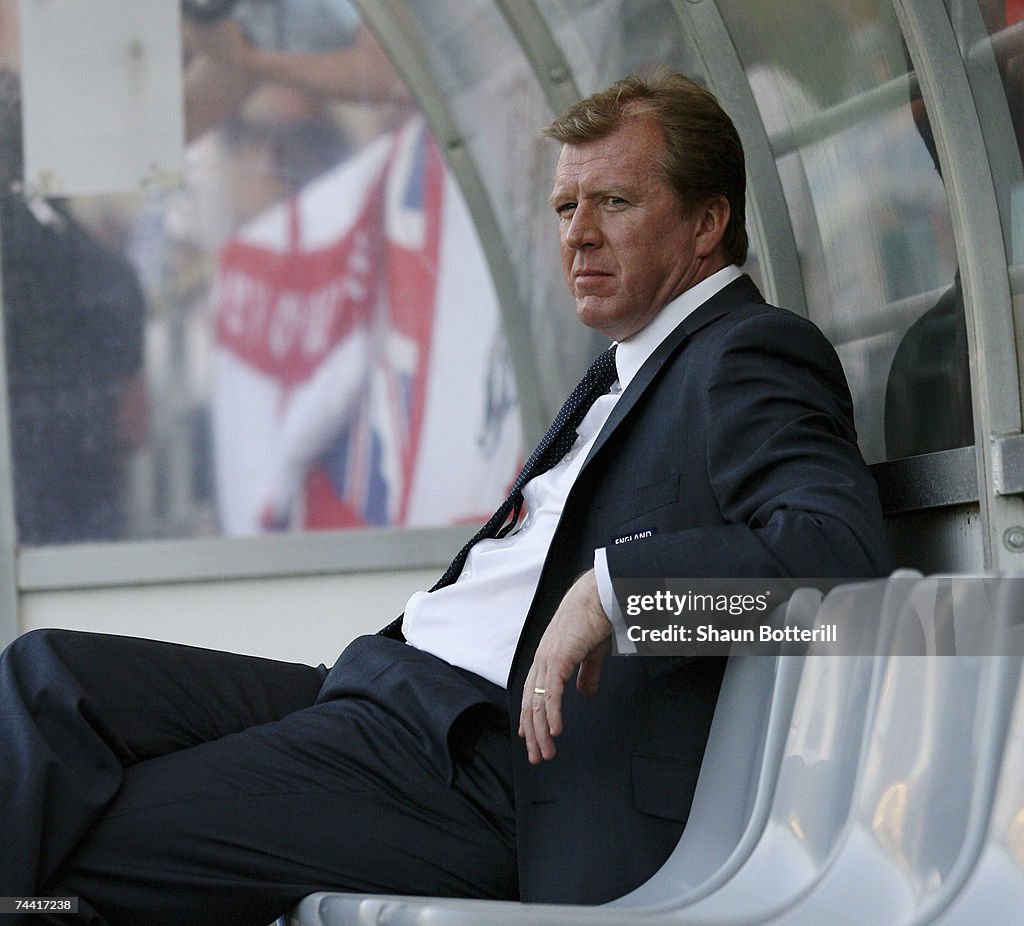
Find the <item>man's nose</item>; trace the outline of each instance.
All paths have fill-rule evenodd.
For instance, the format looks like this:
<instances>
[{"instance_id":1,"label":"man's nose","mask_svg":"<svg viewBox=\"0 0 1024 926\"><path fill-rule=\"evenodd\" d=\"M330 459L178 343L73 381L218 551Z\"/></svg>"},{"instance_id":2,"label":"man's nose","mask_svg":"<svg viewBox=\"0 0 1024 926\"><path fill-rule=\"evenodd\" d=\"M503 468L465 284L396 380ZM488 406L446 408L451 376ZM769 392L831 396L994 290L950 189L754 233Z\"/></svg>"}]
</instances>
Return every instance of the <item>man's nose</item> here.
<instances>
[{"instance_id":1,"label":"man's nose","mask_svg":"<svg viewBox=\"0 0 1024 926\"><path fill-rule=\"evenodd\" d=\"M574 210L565 235L565 241L568 246L574 249L579 249L585 247L595 247L600 243L601 237L599 217L596 210L590 206L579 204Z\"/></svg>"}]
</instances>

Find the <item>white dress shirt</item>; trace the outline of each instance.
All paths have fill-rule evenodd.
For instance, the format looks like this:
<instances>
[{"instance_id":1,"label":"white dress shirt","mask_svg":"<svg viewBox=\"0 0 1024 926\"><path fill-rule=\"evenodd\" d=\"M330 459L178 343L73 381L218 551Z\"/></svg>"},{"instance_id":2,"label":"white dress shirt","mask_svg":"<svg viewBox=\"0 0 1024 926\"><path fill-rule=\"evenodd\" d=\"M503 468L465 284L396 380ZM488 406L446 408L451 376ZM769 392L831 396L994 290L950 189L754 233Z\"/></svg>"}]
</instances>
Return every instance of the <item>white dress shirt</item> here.
<instances>
[{"instance_id":1,"label":"white dress shirt","mask_svg":"<svg viewBox=\"0 0 1024 926\"><path fill-rule=\"evenodd\" d=\"M572 448L556 466L530 480L523 489L525 516L519 528L504 538L482 540L473 546L457 582L433 592L418 591L409 599L404 612L403 631L408 643L505 687L513 656L553 537L569 493L593 445L620 395L660 343L696 308L741 274L738 268L730 266L714 274L666 305L640 332L619 344L615 357L618 380L610 392L598 399L584 417ZM602 604L612 620L617 617L603 549L594 553Z\"/></svg>"}]
</instances>

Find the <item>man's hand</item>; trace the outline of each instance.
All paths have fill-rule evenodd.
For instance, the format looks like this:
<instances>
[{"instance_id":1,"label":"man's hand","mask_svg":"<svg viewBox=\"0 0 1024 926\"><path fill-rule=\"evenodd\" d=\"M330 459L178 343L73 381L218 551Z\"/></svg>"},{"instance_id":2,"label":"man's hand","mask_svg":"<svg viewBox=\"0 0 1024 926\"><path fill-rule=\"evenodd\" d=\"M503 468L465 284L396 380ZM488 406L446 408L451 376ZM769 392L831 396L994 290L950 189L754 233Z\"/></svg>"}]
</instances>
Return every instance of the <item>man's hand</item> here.
<instances>
[{"instance_id":1,"label":"man's hand","mask_svg":"<svg viewBox=\"0 0 1024 926\"><path fill-rule=\"evenodd\" d=\"M556 752L553 739L562 732L562 698L566 682L578 665L577 688L583 695L591 696L597 693L602 665L611 648L611 625L601 604L595 574L591 569L579 578L565 595L542 638L525 683L519 730L519 735L525 739L530 763L536 764L553 758Z\"/></svg>"}]
</instances>

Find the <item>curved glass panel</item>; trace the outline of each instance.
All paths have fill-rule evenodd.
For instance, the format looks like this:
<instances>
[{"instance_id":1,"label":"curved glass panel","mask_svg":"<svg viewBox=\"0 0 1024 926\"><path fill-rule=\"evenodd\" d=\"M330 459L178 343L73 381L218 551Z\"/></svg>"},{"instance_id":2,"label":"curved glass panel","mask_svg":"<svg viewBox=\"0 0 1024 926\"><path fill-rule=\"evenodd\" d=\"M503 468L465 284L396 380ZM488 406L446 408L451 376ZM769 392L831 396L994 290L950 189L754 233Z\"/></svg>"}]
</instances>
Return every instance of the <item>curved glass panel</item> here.
<instances>
[{"instance_id":1,"label":"curved glass panel","mask_svg":"<svg viewBox=\"0 0 1024 926\"><path fill-rule=\"evenodd\" d=\"M538 0L538 6L570 65L581 93L587 95L632 72L642 71L654 65L673 66L697 80L701 75L699 60L681 32L679 17L669 0Z\"/></svg>"},{"instance_id":2,"label":"curved glass panel","mask_svg":"<svg viewBox=\"0 0 1024 926\"><path fill-rule=\"evenodd\" d=\"M6 55L3 87L3 299L19 541L25 544L313 529L437 525L485 517L503 496L521 460L521 432L515 387L493 284L467 207L411 96L350 0L240 0L221 6L184 2L184 99L188 143L182 186L52 201L19 185L18 56ZM17 49L16 2L0 0L0 49ZM223 7L230 12L212 21L205 12Z\"/></svg>"},{"instance_id":3,"label":"curved glass panel","mask_svg":"<svg viewBox=\"0 0 1024 926\"><path fill-rule=\"evenodd\" d=\"M838 349L851 385L862 448L869 462L971 444L973 436L965 331L948 205L925 113L891 4L878 0L773 3L769 0L722 0L719 5L742 61L773 148L795 230L811 316Z\"/></svg>"}]
</instances>

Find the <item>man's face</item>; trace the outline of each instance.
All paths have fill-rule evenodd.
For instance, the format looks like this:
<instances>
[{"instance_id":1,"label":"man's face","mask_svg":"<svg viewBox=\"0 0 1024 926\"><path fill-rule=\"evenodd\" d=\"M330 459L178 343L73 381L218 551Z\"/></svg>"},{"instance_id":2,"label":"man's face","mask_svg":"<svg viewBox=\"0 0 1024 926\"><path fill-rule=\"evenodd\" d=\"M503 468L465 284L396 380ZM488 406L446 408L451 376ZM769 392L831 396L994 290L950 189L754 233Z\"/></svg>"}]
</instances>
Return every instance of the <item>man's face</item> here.
<instances>
[{"instance_id":1,"label":"man's face","mask_svg":"<svg viewBox=\"0 0 1024 926\"><path fill-rule=\"evenodd\" d=\"M631 118L604 139L579 145L565 145L559 157L551 201L559 218L562 268L582 322L619 342L639 332L669 301L724 264L710 265L706 251L704 210L685 210L658 166L664 146L662 131L651 119Z\"/></svg>"}]
</instances>

